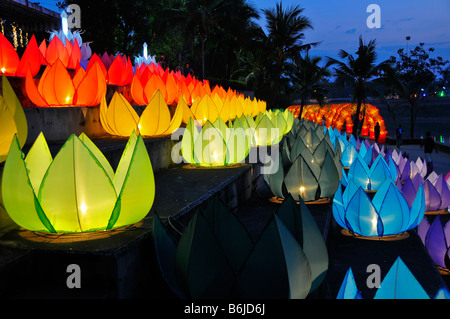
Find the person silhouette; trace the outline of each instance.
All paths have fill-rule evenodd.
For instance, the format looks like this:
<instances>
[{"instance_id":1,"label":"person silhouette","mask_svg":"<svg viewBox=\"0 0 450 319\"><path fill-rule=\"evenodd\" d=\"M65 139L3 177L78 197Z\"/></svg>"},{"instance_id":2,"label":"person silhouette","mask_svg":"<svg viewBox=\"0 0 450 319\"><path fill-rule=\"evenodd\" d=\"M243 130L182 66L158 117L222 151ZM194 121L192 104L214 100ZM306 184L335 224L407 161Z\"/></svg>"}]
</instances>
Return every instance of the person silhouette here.
<instances>
[{"instance_id":1,"label":"person silhouette","mask_svg":"<svg viewBox=\"0 0 450 319\"><path fill-rule=\"evenodd\" d=\"M375 141L377 144L379 139L380 133L380 126L379 122L377 122L374 128L375 140Z\"/></svg>"}]
</instances>

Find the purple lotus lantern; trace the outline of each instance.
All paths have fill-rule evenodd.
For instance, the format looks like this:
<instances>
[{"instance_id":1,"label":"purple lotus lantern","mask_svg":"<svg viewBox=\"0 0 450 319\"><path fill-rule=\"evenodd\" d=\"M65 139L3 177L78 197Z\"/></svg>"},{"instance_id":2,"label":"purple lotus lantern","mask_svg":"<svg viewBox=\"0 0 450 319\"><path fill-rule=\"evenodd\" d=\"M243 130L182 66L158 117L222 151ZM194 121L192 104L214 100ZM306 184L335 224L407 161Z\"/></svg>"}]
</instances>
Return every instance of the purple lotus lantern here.
<instances>
[{"instance_id":1,"label":"purple lotus lantern","mask_svg":"<svg viewBox=\"0 0 450 319\"><path fill-rule=\"evenodd\" d=\"M450 190L449 186L442 175L438 175L434 172L432 172L425 181L420 174L416 174L412 179L408 178L403 184L397 183L398 186L409 205L413 202L420 185L423 185L425 196L425 214L429 214L448 213L448 208L450 204Z\"/></svg>"},{"instance_id":2,"label":"purple lotus lantern","mask_svg":"<svg viewBox=\"0 0 450 319\"><path fill-rule=\"evenodd\" d=\"M450 273L450 263L449 252L450 244L450 222L442 223L441 215L437 215L433 222L430 224L428 218L424 218L418 227L418 233L424 245L433 261L441 273Z\"/></svg>"}]
</instances>

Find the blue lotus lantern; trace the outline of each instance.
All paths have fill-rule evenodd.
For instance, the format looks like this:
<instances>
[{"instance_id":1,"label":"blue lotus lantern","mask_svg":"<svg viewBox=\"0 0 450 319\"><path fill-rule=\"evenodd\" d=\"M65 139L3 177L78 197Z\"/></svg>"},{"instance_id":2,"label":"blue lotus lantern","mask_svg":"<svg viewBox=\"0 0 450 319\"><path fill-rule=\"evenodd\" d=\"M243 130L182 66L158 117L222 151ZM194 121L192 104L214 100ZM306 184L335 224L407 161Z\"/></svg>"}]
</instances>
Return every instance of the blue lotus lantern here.
<instances>
[{"instance_id":1,"label":"blue lotus lantern","mask_svg":"<svg viewBox=\"0 0 450 319\"><path fill-rule=\"evenodd\" d=\"M390 156L388 164L380 153L370 167L364 159L358 154L349 169L348 174L343 173L342 183L344 187L350 184L362 187L365 191L374 191L378 190L386 179L389 179L394 182L397 180L397 174L398 174L396 166L392 159Z\"/></svg>"},{"instance_id":2,"label":"blue lotus lantern","mask_svg":"<svg viewBox=\"0 0 450 319\"><path fill-rule=\"evenodd\" d=\"M373 299L429 299L431 298L401 258L398 257L387 273L376 292ZM358 290L351 268L349 268L342 283L336 299L363 299L361 292ZM449 295L447 288L441 288L434 297L434 299L448 299Z\"/></svg>"},{"instance_id":3,"label":"blue lotus lantern","mask_svg":"<svg viewBox=\"0 0 450 319\"><path fill-rule=\"evenodd\" d=\"M394 236L396 237L417 226L423 218L425 210L425 199L423 185L419 188L412 206L410 207L398 188L393 182L388 179L383 183L374 196L372 200L362 187L351 184L342 191L341 187L336 191L333 201L333 215L337 223L342 227L345 234L361 236L368 238L379 238L387 236Z\"/></svg>"}]
</instances>

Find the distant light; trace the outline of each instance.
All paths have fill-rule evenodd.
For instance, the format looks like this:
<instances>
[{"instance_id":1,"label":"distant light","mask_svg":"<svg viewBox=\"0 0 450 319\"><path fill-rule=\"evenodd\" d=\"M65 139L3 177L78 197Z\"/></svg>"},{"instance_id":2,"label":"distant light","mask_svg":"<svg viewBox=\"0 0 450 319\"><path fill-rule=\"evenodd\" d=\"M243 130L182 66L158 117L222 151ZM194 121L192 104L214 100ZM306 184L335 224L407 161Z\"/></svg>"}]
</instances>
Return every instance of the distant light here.
<instances>
[{"instance_id":1,"label":"distant light","mask_svg":"<svg viewBox=\"0 0 450 319\"><path fill-rule=\"evenodd\" d=\"M68 23L67 19L68 17L66 12L64 10L61 14L62 28L63 32L65 35L66 37L68 34Z\"/></svg>"},{"instance_id":2,"label":"distant light","mask_svg":"<svg viewBox=\"0 0 450 319\"><path fill-rule=\"evenodd\" d=\"M6 69L5 68L1 68L1 72L4 73L6 72Z\"/></svg>"},{"instance_id":3,"label":"distant light","mask_svg":"<svg viewBox=\"0 0 450 319\"><path fill-rule=\"evenodd\" d=\"M147 43L144 42L143 47L143 54L144 58L147 58L148 57L148 53L147 48L147 46L148 48Z\"/></svg>"}]
</instances>

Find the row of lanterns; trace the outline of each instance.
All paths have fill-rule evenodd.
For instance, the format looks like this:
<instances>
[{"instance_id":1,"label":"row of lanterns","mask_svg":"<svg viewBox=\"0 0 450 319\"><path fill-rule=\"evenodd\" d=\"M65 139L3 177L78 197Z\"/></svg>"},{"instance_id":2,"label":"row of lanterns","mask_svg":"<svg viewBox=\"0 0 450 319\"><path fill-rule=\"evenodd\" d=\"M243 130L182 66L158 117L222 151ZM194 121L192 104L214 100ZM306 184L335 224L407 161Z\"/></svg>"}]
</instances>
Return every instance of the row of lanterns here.
<instances>
[{"instance_id":1,"label":"row of lanterns","mask_svg":"<svg viewBox=\"0 0 450 319\"><path fill-rule=\"evenodd\" d=\"M304 106L301 116L300 113L301 106L295 105L288 107L289 110L293 112L295 117L303 118L303 119L329 127L335 128L340 131L344 131L350 135L352 132L354 123L352 117L356 112L356 104L348 103L340 103L336 104L328 104L321 106L316 104ZM384 121L377 107L371 104L363 104L361 108L360 121L363 121L360 135L375 140L375 127L377 123L380 125L380 134L377 143L385 143L387 132Z\"/></svg>"},{"instance_id":2,"label":"row of lanterns","mask_svg":"<svg viewBox=\"0 0 450 319\"><path fill-rule=\"evenodd\" d=\"M7 76L26 78L26 93L33 104L39 107L62 106L98 106L107 92L107 85L125 87L128 93L126 97L129 103L136 105L147 105L157 90L161 92L167 105L176 105L182 96L188 106L207 95L224 105L225 100L231 101L234 96L242 103L244 96L231 89L226 90L217 85L211 88L208 80L200 81L191 75L185 76L179 71L175 72L168 69L164 70L159 64L152 62L148 64L144 63L133 65L129 57L119 54L115 56L104 53L100 58L96 53L92 54L87 44L79 45L80 37L74 37L71 41L64 37L65 43L60 40L60 35L56 34L51 39L47 47L45 39L39 47L33 35L21 59L5 36L0 35L0 67L1 73ZM255 110L248 111L245 104L242 110L237 109L237 115L252 113L256 116ZM41 70L41 65L46 66L39 79L35 78ZM260 105L265 101L258 101ZM264 105L258 107L265 109Z\"/></svg>"}]
</instances>

